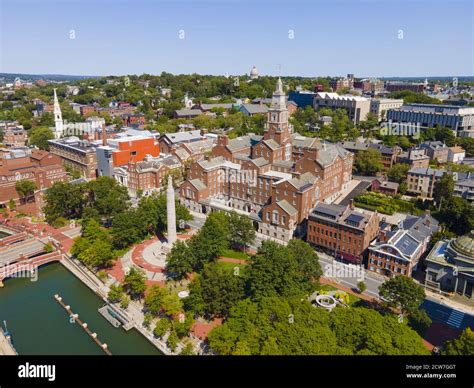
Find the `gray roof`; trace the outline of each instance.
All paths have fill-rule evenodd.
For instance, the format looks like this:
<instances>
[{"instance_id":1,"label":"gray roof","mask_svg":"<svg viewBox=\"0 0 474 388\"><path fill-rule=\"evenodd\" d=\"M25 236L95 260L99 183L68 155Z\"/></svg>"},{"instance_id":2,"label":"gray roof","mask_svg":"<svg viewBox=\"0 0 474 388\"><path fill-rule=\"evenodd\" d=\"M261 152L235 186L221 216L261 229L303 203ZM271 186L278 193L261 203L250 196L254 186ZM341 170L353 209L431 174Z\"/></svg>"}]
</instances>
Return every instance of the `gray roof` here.
<instances>
[{"instance_id":1,"label":"gray roof","mask_svg":"<svg viewBox=\"0 0 474 388\"><path fill-rule=\"evenodd\" d=\"M242 111L242 109L246 110L249 114L264 114L268 112L268 108L266 105L254 104L242 104L241 109Z\"/></svg>"},{"instance_id":2,"label":"gray roof","mask_svg":"<svg viewBox=\"0 0 474 388\"><path fill-rule=\"evenodd\" d=\"M277 160L273 162L273 166L278 167L288 168L292 168L294 164L294 162L290 160Z\"/></svg>"},{"instance_id":3,"label":"gray roof","mask_svg":"<svg viewBox=\"0 0 474 388\"><path fill-rule=\"evenodd\" d=\"M228 144L227 147L231 152L234 152L245 148L249 148L253 145L255 144L262 139L262 137L254 134L250 134L248 135L239 137L232 139L230 139Z\"/></svg>"},{"instance_id":4,"label":"gray roof","mask_svg":"<svg viewBox=\"0 0 474 388\"><path fill-rule=\"evenodd\" d=\"M189 181L197 190L202 190L206 188L205 184L200 180L198 179L194 179Z\"/></svg>"},{"instance_id":5,"label":"gray roof","mask_svg":"<svg viewBox=\"0 0 474 388\"><path fill-rule=\"evenodd\" d=\"M197 116L203 114L201 110L195 109L180 109L175 111L176 116Z\"/></svg>"},{"instance_id":6,"label":"gray roof","mask_svg":"<svg viewBox=\"0 0 474 388\"><path fill-rule=\"evenodd\" d=\"M162 137L167 139L170 142L174 144L178 143L194 141L203 139L203 135L202 137L200 130L190 130L192 131L187 131L172 133L165 133Z\"/></svg>"},{"instance_id":7,"label":"gray roof","mask_svg":"<svg viewBox=\"0 0 474 388\"><path fill-rule=\"evenodd\" d=\"M282 201L278 201L277 204L278 205L286 212L290 215L298 214L297 213L297 211L288 201L284 200L280 200Z\"/></svg>"},{"instance_id":8,"label":"gray roof","mask_svg":"<svg viewBox=\"0 0 474 388\"><path fill-rule=\"evenodd\" d=\"M271 139L262 140L262 142L266 144L270 149L275 150L279 148L280 148L280 146L275 140Z\"/></svg>"},{"instance_id":9,"label":"gray roof","mask_svg":"<svg viewBox=\"0 0 474 388\"><path fill-rule=\"evenodd\" d=\"M426 176L430 176L435 175L433 176L439 177L443 176L447 171L446 170L427 168L423 168L419 167L417 168L413 168L408 171L409 174L413 174Z\"/></svg>"},{"instance_id":10,"label":"gray roof","mask_svg":"<svg viewBox=\"0 0 474 388\"><path fill-rule=\"evenodd\" d=\"M312 138L303 136L296 133L292 135L292 143L293 147L302 148L317 148L317 146L320 142L320 140L316 138Z\"/></svg>"},{"instance_id":11,"label":"gray roof","mask_svg":"<svg viewBox=\"0 0 474 388\"><path fill-rule=\"evenodd\" d=\"M294 178L290 180L290 183L297 189L301 191L305 190L308 188L312 187L317 178L309 172L307 172L303 174L298 178Z\"/></svg>"},{"instance_id":12,"label":"gray roof","mask_svg":"<svg viewBox=\"0 0 474 388\"><path fill-rule=\"evenodd\" d=\"M209 160L203 160L196 162L200 165L205 169L211 169L219 166L226 161L225 160L223 157L216 157Z\"/></svg>"},{"instance_id":13,"label":"gray roof","mask_svg":"<svg viewBox=\"0 0 474 388\"><path fill-rule=\"evenodd\" d=\"M267 165L269 163L265 158L261 157L256 159L251 159L251 160L257 167L261 167Z\"/></svg>"},{"instance_id":14,"label":"gray roof","mask_svg":"<svg viewBox=\"0 0 474 388\"><path fill-rule=\"evenodd\" d=\"M403 229L408 230L412 236L419 240L419 241L423 240L439 229L439 225L438 221L434 219L431 215L427 214L419 217L408 215L406 219L402 222Z\"/></svg>"}]
</instances>

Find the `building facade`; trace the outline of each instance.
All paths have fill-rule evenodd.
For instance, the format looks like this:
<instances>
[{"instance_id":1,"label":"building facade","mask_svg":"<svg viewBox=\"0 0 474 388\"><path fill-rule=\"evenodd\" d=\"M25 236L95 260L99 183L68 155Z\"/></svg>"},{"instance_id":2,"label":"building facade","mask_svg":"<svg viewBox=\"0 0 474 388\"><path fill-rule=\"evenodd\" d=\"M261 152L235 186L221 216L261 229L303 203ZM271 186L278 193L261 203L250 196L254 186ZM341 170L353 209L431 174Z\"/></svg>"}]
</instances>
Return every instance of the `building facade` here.
<instances>
[{"instance_id":1,"label":"building facade","mask_svg":"<svg viewBox=\"0 0 474 388\"><path fill-rule=\"evenodd\" d=\"M421 257L428 247L431 239L431 235L439 229L438 222L427 213L423 216L419 217L409 215L395 230L381 230L376 241L369 246L369 252L367 269L385 276L402 275L411 276L413 270L416 270Z\"/></svg>"},{"instance_id":2,"label":"building facade","mask_svg":"<svg viewBox=\"0 0 474 388\"><path fill-rule=\"evenodd\" d=\"M333 110L338 109L345 109L349 117L355 124L359 124L361 121L366 120L367 115L370 111L370 100L364 97L349 95L340 95L336 93L330 93L323 92L315 94L313 101L313 107L316 111L322 108L328 108Z\"/></svg>"},{"instance_id":3,"label":"building facade","mask_svg":"<svg viewBox=\"0 0 474 388\"><path fill-rule=\"evenodd\" d=\"M379 229L379 215L375 212L369 212L363 213L359 211L355 211L350 205L346 206L331 204L318 203L309 215L308 219L307 242L319 248L324 250L338 258L357 264L362 264L369 245L377 236Z\"/></svg>"}]
</instances>

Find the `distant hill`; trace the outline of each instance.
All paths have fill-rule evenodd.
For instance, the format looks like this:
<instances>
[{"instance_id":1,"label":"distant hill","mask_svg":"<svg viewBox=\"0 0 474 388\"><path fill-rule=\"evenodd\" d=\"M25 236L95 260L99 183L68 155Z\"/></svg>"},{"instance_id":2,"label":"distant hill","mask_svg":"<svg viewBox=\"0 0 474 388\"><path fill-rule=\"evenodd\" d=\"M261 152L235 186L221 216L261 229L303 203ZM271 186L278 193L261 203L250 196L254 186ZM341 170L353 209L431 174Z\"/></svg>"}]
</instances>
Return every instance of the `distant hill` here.
<instances>
[{"instance_id":1,"label":"distant hill","mask_svg":"<svg viewBox=\"0 0 474 388\"><path fill-rule=\"evenodd\" d=\"M0 78L3 78L7 81L12 81L18 77L23 80L29 80L34 81L42 79L46 80L57 81L74 81L91 78L102 78L99 76L75 75L48 74L34 74L12 73L0 73Z\"/></svg>"}]
</instances>

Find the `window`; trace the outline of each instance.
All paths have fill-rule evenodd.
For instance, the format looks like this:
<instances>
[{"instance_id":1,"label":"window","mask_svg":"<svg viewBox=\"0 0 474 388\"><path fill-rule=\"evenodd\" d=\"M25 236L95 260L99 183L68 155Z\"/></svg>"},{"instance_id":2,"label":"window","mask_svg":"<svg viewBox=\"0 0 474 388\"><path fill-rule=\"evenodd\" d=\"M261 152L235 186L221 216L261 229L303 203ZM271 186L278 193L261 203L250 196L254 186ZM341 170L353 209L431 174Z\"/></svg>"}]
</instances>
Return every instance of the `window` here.
<instances>
[{"instance_id":1,"label":"window","mask_svg":"<svg viewBox=\"0 0 474 388\"><path fill-rule=\"evenodd\" d=\"M279 215L277 211L274 211L273 214L273 221L274 223L278 223L279 221Z\"/></svg>"}]
</instances>

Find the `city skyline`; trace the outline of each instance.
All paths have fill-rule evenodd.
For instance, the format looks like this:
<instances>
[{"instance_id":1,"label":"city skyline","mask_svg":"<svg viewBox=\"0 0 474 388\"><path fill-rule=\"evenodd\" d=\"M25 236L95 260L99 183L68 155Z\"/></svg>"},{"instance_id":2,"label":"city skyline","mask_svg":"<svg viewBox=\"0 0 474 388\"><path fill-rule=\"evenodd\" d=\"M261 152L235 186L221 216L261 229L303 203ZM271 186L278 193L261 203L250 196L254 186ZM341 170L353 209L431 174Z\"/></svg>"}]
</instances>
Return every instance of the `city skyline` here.
<instances>
[{"instance_id":1,"label":"city skyline","mask_svg":"<svg viewBox=\"0 0 474 388\"><path fill-rule=\"evenodd\" d=\"M124 2L26 1L15 2L3 0L0 11L2 20L0 72L11 73L83 75L97 76L169 72L175 74L246 74L255 64L261 75L339 76L351 73L362 76L386 77L467 76L473 75L472 34L472 3L461 0L449 3L419 1L413 2L376 1L297 2L289 6L281 1L269 2L201 1L197 3L182 1L176 3L143 1L130 4ZM455 17L446 18L454 9ZM443 48L443 56L439 55L439 48ZM411 59L411 64L407 67L407 58ZM54 9L54 20L50 17Z\"/></svg>"}]
</instances>

